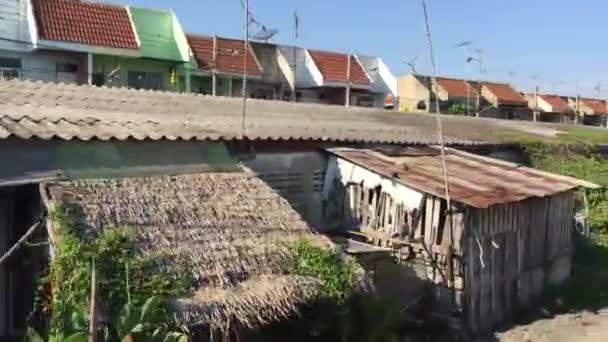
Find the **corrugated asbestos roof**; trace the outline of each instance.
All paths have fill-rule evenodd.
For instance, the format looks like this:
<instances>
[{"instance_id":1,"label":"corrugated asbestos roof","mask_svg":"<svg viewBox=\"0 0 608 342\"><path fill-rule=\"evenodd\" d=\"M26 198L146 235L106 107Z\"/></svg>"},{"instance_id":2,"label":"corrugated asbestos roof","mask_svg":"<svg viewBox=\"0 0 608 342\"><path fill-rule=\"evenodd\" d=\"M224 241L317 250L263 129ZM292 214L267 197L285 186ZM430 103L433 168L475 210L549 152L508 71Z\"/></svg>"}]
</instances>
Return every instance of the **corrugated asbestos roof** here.
<instances>
[{"instance_id":1,"label":"corrugated asbestos roof","mask_svg":"<svg viewBox=\"0 0 608 342\"><path fill-rule=\"evenodd\" d=\"M579 187L597 188L595 184L569 177L553 174L511 163L484 157L448 148L446 158L451 199L473 207L486 208L497 204L520 201L527 198L549 196ZM388 154L366 149L337 148L328 150L333 154L385 177L391 178L413 189L445 199L445 190L442 165L439 149L435 147L427 148L408 147L400 150L395 150Z\"/></svg>"},{"instance_id":2,"label":"corrugated asbestos roof","mask_svg":"<svg viewBox=\"0 0 608 342\"><path fill-rule=\"evenodd\" d=\"M438 144L435 115L402 113L377 109L309 104L296 104L288 102L261 100L248 100L244 132L242 128L242 98L216 97L168 92L133 90L122 88L111 88L12 80L0 82L0 140L13 136L20 138L100 140L117 139L154 140L167 139L202 140L239 139L244 138L260 140L319 140L349 142L367 142L421 144ZM537 134L553 136L558 133L557 126L491 119L450 116L442 116L445 143L457 144L502 143L506 132L514 132L533 136Z\"/></svg>"}]
</instances>

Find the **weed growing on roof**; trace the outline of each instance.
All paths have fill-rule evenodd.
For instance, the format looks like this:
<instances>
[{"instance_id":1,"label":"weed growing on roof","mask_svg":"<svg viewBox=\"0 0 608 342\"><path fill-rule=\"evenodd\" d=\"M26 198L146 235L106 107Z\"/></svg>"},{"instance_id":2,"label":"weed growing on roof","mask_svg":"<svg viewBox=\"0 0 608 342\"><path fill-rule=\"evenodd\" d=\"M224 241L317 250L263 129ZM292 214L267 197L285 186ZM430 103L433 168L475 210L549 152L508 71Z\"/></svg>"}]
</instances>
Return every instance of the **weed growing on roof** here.
<instances>
[{"instance_id":1,"label":"weed growing on roof","mask_svg":"<svg viewBox=\"0 0 608 342\"><path fill-rule=\"evenodd\" d=\"M70 322L73 312L88 312L91 280L91 265L93 258L97 268L99 308L102 313L111 317L118 317L121 309L128 302L135 307L141 307L148 298L155 296L168 297L178 297L190 295L192 289L190 272L186 268L172 267L170 272L166 271L163 256L143 257L136 248L133 232L130 228L107 229L93 236L85 236L81 230L76 228L74 213L64 206L60 206L49 215L59 234L59 240L55 247L55 253L47 280L52 285L51 320L51 333L55 334L70 330Z\"/></svg>"},{"instance_id":2,"label":"weed growing on roof","mask_svg":"<svg viewBox=\"0 0 608 342\"><path fill-rule=\"evenodd\" d=\"M589 207L589 214L588 221L592 228L599 232L608 232L608 188L608 161L601 159L596 152L591 146L583 145L551 145L538 142L523 145L532 165L536 168L555 173L574 177L586 180L605 186L601 189L589 190L585 190L585 193Z\"/></svg>"},{"instance_id":3,"label":"weed growing on roof","mask_svg":"<svg viewBox=\"0 0 608 342\"><path fill-rule=\"evenodd\" d=\"M322 285L321 295L327 299L331 300L339 304L343 303L352 295L354 287L356 266L355 262L349 259L344 259L335 251L316 246L307 240L300 240L289 246L293 254L290 265L290 271L295 274L314 277L320 280Z\"/></svg>"}]
</instances>

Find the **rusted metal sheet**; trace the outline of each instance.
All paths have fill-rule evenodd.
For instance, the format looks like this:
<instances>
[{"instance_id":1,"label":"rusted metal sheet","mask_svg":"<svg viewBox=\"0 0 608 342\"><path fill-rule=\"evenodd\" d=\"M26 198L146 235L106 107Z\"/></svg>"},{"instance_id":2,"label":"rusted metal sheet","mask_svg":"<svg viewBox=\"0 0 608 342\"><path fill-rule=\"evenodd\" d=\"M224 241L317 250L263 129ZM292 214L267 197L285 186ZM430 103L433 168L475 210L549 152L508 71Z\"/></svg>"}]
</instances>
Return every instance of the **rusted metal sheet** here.
<instances>
[{"instance_id":1,"label":"rusted metal sheet","mask_svg":"<svg viewBox=\"0 0 608 342\"><path fill-rule=\"evenodd\" d=\"M445 148L451 199L476 208L486 208L497 204L521 201L528 198L540 198L564 192L579 187L597 188L596 184L573 178L545 172L513 163L488 158L449 148ZM415 147L409 147L402 153L393 149L389 153L366 149L337 148L327 150L338 157L421 192L444 198L445 192L441 158L438 147L424 147L417 151Z\"/></svg>"}]
</instances>

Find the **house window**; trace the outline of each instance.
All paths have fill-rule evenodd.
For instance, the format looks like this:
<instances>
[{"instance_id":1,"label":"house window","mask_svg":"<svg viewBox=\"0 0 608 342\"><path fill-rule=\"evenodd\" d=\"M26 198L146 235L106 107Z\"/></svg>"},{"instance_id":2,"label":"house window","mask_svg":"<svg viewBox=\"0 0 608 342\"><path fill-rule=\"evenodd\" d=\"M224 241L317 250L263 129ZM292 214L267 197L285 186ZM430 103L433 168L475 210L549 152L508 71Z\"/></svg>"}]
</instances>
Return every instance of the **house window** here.
<instances>
[{"instance_id":1,"label":"house window","mask_svg":"<svg viewBox=\"0 0 608 342\"><path fill-rule=\"evenodd\" d=\"M158 90L162 88L162 73L158 72L150 72L132 71L128 71L128 87L138 89L149 89Z\"/></svg>"},{"instance_id":2,"label":"house window","mask_svg":"<svg viewBox=\"0 0 608 342\"><path fill-rule=\"evenodd\" d=\"M79 68L78 64L74 63L66 62L57 62L56 65L56 70L57 72L70 73L77 73L79 69Z\"/></svg>"},{"instance_id":3,"label":"house window","mask_svg":"<svg viewBox=\"0 0 608 342\"><path fill-rule=\"evenodd\" d=\"M18 58L12 58L0 57L0 79L7 79L20 78L21 74L21 60Z\"/></svg>"}]
</instances>

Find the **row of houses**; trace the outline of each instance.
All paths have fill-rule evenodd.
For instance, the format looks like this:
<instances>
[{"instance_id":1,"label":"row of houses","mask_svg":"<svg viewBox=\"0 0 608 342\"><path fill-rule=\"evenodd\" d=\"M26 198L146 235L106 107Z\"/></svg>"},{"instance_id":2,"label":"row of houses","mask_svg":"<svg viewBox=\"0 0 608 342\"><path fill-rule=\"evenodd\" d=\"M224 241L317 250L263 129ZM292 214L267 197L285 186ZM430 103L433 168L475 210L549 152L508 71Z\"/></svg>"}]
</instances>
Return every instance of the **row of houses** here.
<instances>
[{"instance_id":1,"label":"row of houses","mask_svg":"<svg viewBox=\"0 0 608 342\"><path fill-rule=\"evenodd\" d=\"M606 101L583 98L578 99L554 95L521 93L508 84L494 82L457 79L410 74L397 78L379 57L316 50L301 47L254 41L246 43L242 40L183 32L175 12L127 6L121 6L77 0L9 0L2 15L2 30L0 34L0 78L17 78L113 87L122 87L241 97L245 91L246 97L314 103L397 109L408 112L437 112L434 99L438 99L441 113L464 114L495 118L575 123L603 126L608 125ZM248 86L242 86L245 73Z\"/></svg>"},{"instance_id":2,"label":"row of houses","mask_svg":"<svg viewBox=\"0 0 608 342\"><path fill-rule=\"evenodd\" d=\"M2 78L19 78L58 82L186 92L223 96L243 96L243 73L247 74L247 97L292 100L317 103L383 107L396 95L396 79L380 58L316 50L258 42L245 44L244 40L188 33L184 32L174 12L106 4L76 0L10 0L3 12L0 39L0 68Z\"/></svg>"},{"instance_id":3,"label":"row of houses","mask_svg":"<svg viewBox=\"0 0 608 342\"><path fill-rule=\"evenodd\" d=\"M411 74L398 78L398 101L400 110L410 112L437 112L436 101L441 113L464 114L495 118L583 124L608 127L608 105L605 100L587 98L563 96L536 92L520 92L508 84L484 81L476 81L441 77L433 78L429 76Z\"/></svg>"}]
</instances>

